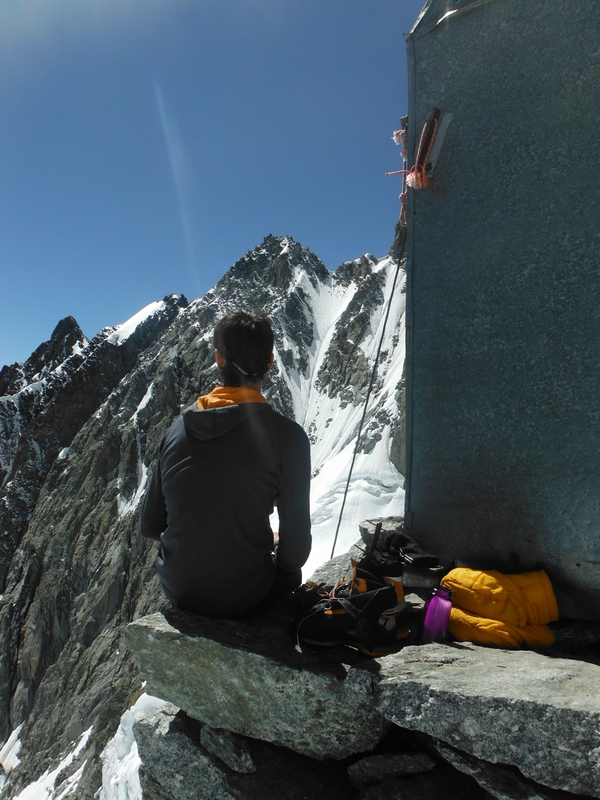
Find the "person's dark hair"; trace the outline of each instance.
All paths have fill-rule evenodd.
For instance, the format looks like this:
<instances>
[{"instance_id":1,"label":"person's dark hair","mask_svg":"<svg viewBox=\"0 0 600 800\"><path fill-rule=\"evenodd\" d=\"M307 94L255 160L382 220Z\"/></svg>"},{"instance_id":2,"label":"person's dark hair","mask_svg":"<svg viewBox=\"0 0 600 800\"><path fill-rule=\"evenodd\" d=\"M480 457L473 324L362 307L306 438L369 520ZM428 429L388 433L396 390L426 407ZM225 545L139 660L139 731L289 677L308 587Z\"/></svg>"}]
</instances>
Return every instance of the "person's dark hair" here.
<instances>
[{"instance_id":1,"label":"person's dark hair","mask_svg":"<svg viewBox=\"0 0 600 800\"><path fill-rule=\"evenodd\" d=\"M229 313L218 321L213 334L213 346L219 351L226 361L221 377L225 386L240 386L249 381L262 380L267 372L274 343L273 332L268 318L262 314L256 314L239 310Z\"/></svg>"}]
</instances>

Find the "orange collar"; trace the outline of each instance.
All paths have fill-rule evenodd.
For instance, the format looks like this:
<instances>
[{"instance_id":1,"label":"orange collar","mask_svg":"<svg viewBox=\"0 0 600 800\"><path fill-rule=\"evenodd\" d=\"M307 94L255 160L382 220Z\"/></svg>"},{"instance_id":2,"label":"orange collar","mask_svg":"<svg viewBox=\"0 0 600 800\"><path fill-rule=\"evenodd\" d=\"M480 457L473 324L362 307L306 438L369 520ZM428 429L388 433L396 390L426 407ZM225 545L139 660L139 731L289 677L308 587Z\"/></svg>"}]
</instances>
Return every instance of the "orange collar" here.
<instances>
[{"instance_id":1,"label":"orange collar","mask_svg":"<svg viewBox=\"0 0 600 800\"><path fill-rule=\"evenodd\" d=\"M224 386L213 389L209 394L198 397L196 403L198 409L203 410L232 405L238 405L246 403L265 403L269 402L257 391L244 387L237 387Z\"/></svg>"}]
</instances>

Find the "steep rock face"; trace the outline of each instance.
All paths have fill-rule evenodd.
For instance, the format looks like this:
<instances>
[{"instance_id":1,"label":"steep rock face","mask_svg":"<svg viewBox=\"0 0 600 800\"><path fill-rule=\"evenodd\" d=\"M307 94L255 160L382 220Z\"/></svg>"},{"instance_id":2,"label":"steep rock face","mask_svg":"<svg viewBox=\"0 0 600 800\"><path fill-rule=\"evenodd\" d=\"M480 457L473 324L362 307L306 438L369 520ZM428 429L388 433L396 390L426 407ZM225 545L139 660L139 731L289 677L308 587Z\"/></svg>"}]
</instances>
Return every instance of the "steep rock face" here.
<instances>
[{"instance_id":1,"label":"steep rock face","mask_svg":"<svg viewBox=\"0 0 600 800\"><path fill-rule=\"evenodd\" d=\"M368 255L359 260L358 265L362 279L360 288L354 295L343 313L317 377L316 386L325 390L330 398L340 394L343 402L351 402L356 405L360 402L369 381L370 370L367 359L360 346L370 325L373 312L383 301L383 290L385 283L385 275L373 272L371 266L378 261ZM357 270L351 270L357 262L351 262L340 267L341 272L338 278L340 284L345 285Z\"/></svg>"},{"instance_id":2,"label":"steep rock face","mask_svg":"<svg viewBox=\"0 0 600 800\"><path fill-rule=\"evenodd\" d=\"M59 323L50 341L41 345L23 366L13 365L10 379L4 383L8 391L15 391L0 398L0 586L0 593L3 589L8 567L33 511L40 488L51 465L59 453L69 447L74 436L123 377L133 368L140 354L157 335L168 326L181 307L187 304L186 299L172 296L159 303L153 313L139 325L131 335L120 342L118 328L106 328L90 341L86 340L73 318L67 318Z\"/></svg>"},{"instance_id":3,"label":"steep rock face","mask_svg":"<svg viewBox=\"0 0 600 800\"><path fill-rule=\"evenodd\" d=\"M68 472L68 452L75 436L110 393L137 362L139 355L164 330L187 303L184 298L172 296L155 305L130 335L120 327L104 329L89 342L80 340L68 351L74 328L71 324L60 342L56 333L65 327L59 324L51 341L40 347L20 372L29 382L11 396L1 398L0 404L13 435L2 452L5 478L0 493L0 545L2 557L0 575L5 593L0 620L0 645L2 656L0 663L0 723L4 737L9 729L9 697L13 709L26 709L48 664L53 662L67 635L71 610L63 579L53 582L52 554L56 547L54 517L60 517L63 526L70 523L69 506L80 485L86 481L86 473L79 474L76 486L70 485L60 504L53 505L41 528L32 518L41 487L52 464L57 465L46 491L51 493L58 473ZM78 564L77 551L70 551L59 565L61 572L70 571L71 560ZM31 364L44 360L42 371L32 374ZM49 358L48 353L63 355L66 351L68 357L63 361ZM92 447L105 449L101 432ZM38 617L38 606L44 606Z\"/></svg>"},{"instance_id":4,"label":"steep rock face","mask_svg":"<svg viewBox=\"0 0 600 800\"><path fill-rule=\"evenodd\" d=\"M264 390L273 407L303 424L313 439L313 467L317 474L336 457L341 471L351 448L360 408L341 397L346 385L336 393L316 380L330 354L332 340L352 339L352 347L361 349L365 371L371 368L375 341L383 320L382 300L390 294L396 262L368 257L344 265L339 274L329 272L314 254L288 238L270 237L243 258L199 301L166 298L115 329L105 329L40 379L34 415L27 417L22 409L33 384L9 384L19 391L0 401L18 438L7 449L2 526L6 578L0 608L0 743L22 723L20 765L10 775L4 794L11 797L56 761L83 732L93 727L84 744L86 764L77 795L91 798L101 782L99 754L116 729L120 715L139 686L139 675L119 644L120 629L129 621L160 609L164 603L154 572L155 547L137 535L140 505L161 439L180 409L219 383L213 362L212 333L216 318L239 306L268 313L275 331L276 365ZM389 439L394 423L394 395L401 373L404 351L400 342L395 359L390 356L403 312L403 294L397 292L387 334L387 355L379 362L385 384L375 396L369 434L389 465ZM386 503L401 497L400 476L388 465ZM328 500L322 512L316 511L315 532L333 516L332 503ZM382 471L380 464L372 468L376 496ZM328 479L324 469L318 478L326 488ZM351 376L363 387L364 376ZM370 307L370 323L362 315ZM364 469L360 481L370 480Z\"/></svg>"}]
</instances>

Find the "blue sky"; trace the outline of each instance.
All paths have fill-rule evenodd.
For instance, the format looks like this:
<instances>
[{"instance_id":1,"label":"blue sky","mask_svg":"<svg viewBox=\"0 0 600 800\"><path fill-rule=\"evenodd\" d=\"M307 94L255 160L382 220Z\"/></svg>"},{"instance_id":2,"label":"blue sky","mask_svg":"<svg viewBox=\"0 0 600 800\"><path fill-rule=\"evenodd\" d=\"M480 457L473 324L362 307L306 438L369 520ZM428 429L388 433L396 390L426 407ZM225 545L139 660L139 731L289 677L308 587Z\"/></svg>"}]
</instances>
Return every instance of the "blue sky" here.
<instances>
[{"instance_id":1,"label":"blue sky","mask_svg":"<svg viewBox=\"0 0 600 800\"><path fill-rule=\"evenodd\" d=\"M402 165L390 135L407 109L406 57L403 33L411 28L423 4L422 0L92 0L0 0L0 365L26 359L39 343L48 338L60 318L73 314L87 336L126 319L148 303L170 293L184 293L190 300L205 293L239 257L269 234L290 235L315 252L330 269L367 251L381 257L389 250L398 213L399 180L383 174Z\"/></svg>"}]
</instances>

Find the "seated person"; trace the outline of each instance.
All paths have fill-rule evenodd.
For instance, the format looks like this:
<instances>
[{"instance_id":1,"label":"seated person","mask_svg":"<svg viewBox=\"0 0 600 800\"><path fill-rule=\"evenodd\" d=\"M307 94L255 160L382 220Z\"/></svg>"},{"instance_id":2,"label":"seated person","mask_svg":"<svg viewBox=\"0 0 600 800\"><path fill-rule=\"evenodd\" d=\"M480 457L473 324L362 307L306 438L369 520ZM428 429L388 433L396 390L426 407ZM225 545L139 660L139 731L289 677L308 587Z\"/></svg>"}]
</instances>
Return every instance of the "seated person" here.
<instances>
[{"instance_id":1,"label":"seated person","mask_svg":"<svg viewBox=\"0 0 600 800\"><path fill-rule=\"evenodd\" d=\"M262 382L273 363L273 332L266 316L238 311L226 315L216 325L213 339L216 363L223 384L183 411L162 440L154 473L145 499L141 519L141 535L161 542L155 566L165 594L176 605L203 616L230 617L258 612L301 583L301 569L311 550L309 503L310 455L308 437L297 423L275 412L260 393ZM279 542L275 545L269 518L276 503L279 517Z\"/></svg>"}]
</instances>

